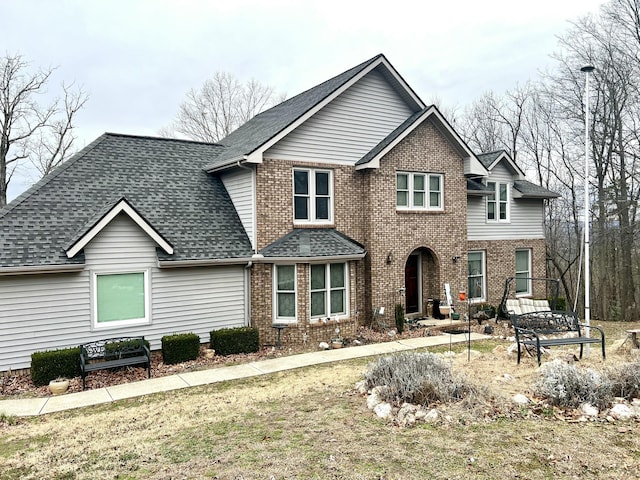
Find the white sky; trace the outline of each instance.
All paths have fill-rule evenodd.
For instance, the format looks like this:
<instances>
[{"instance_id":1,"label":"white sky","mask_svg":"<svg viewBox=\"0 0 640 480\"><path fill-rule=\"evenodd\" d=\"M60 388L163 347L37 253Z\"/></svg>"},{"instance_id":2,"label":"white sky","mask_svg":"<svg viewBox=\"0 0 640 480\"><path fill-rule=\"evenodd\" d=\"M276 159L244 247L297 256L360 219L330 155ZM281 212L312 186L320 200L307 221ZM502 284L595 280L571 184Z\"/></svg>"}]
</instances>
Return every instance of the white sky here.
<instances>
[{"instance_id":1,"label":"white sky","mask_svg":"<svg viewBox=\"0 0 640 480\"><path fill-rule=\"evenodd\" d=\"M531 79L550 62L549 55L557 49L557 37L570 27L569 21L597 11L603 0L541 0L525 2L510 0L368 0L360 1L338 0L199 0L66 0L0 0L0 53L21 54L35 67L59 66L49 87L51 94L58 92L61 81L77 82L91 97L77 118L78 148L87 144L106 131L153 136L173 118L188 89L199 86L216 71L228 71L243 81L253 78L291 97L382 52L425 103L438 97L445 106L462 106L489 90L500 92ZM9 200L23 191L38 175L25 168L10 185Z\"/></svg>"}]
</instances>

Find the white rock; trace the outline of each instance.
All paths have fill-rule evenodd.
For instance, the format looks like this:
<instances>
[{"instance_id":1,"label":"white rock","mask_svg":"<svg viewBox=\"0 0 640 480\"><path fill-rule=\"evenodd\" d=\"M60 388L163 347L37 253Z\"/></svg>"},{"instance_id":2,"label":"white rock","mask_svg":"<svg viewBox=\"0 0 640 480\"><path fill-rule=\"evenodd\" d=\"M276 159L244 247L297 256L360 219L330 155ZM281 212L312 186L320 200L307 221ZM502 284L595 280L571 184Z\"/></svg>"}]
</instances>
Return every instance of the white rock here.
<instances>
[{"instance_id":1,"label":"white rock","mask_svg":"<svg viewBox=\"0 0 640 480\"><path fill-rule=\"evenodd\" d=\"M507 349L507 354L511 355L512 354L517 353L517 343L512 343Z\"/></svg>"},{"instance_id":2,"label":"white rock","mask_svg":"<svg viewBox=\"0 0 640 480\"><path fill-rule=\"evenodd\" d=\"M324 350L328 350L329 348L329 344L326 342L320 342L319 345L319 349Z\"/></svg>"},{"instance_id":3,"label":"white rock","mask_svg":"<svg viewBox=\"0 0 640 480\"><path fill-rule=\"evenodd\" d=\"M599 413L599 409L594 406L588 403L583 403L579 408L581 412L585 415L589 417L597 417Z\"/></svg>"},{"instance_id":4,"label":"white rock","mask_svg":"<svg viewBox=\"0 0 640 480\"><path fill-rule=\"evenodd\" d=\"M393 337L396 336L396 331L392 329L387 332L387 334L389 337Z\"/></svg>"},{"instance_id":5,"label":"white rock","mask_svg":"<svg viewBox=\"0 0 640 480\"><path fill-rule=\"evenodd\" d=\"M437 409L431 409L430 411L425 414L424 418L425 422L432 423L436 422L439 419L440 415Z\"/></svg>"},{"instance_id":6,"label":"white rock","mask_svg":"<svg viewBox=\"0 0 640 480\"><path fill-rule=\"evenodd\" d=\"M368 390L366 386L366 382L365 380L361 380L357 382L356 381L355 387L356 391L361 394L365 394L369 391Z\"/></svg>"},{"instance_id":7,"label":"white rock","mask_svg":"<svg viewBox=\"0 0 640 480\"><path fill-rule=\"evenodd\" d=\"M524 394L517 394L512 397L512 402L517 405L527 405L531 402L530 401Z\"/></svg>"},{"instance_id":8,"label":"white rock","mask_svg":"<svg viewBox=\"0 0 640 480\"><path fill-rule=\"evenodd\" d=\"M386 402L381 402L383 403L378 403L373 409L377 416L384 419L388 418L391 415L392 411L392 406L390 403Z\"/></svg>"},{"instance_id":9,"label":"white rock","mask_svg":"<svg viewBox=\"0 0 640 480\"><path fill-rule=\"evenodd\" d=\"M634 417L634 413L632 409L628 405L624 404L615 404L611 409L609 413L614 419L619 420L626 420L630 419Z\"/></svg>"},{"instance_id":10,"label":"white rock","mask_svg":"<svg viewBox=\"0 0 640 480\"><path fill-rule=\"evenodd\" d=\"M359 340L355 339L354 341L353 339L352 345L357 346L363 345L361 344L363 343Z\"/></svg>"},{"instance_id":11,"label":"white rock","mask_svg":"<svg viewBox=\"0 0 640 480\"><path fill-rule=\"evenodd\" d=\"M380 386L375 386L371 391L367 398L367 405L369 409L373 409L379 404L383 402L381 397L381 393L387 388Z\"/></svg>"}]
</instances>

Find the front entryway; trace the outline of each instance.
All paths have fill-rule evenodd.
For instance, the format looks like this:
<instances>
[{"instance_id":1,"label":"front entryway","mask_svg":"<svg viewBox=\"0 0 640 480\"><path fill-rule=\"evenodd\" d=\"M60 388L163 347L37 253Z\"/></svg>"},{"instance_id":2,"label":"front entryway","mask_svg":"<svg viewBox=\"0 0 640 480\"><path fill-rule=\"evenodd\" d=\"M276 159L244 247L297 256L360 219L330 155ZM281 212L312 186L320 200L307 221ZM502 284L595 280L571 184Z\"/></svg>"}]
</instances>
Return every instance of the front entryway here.
<instances>
[{"instance_id":1,"label":"front entryway","mask_svg":"<svg viewBox=\"0 0 640 480\"><path fill-rule=\"evenodd\" d=\"M420 295L421 285L419 272L420 270L420 254L413 254L408 257L405 268L405 298L406 304L405 306L407 314L416 313L420 312Z\"/></svg>"}]
</instances>

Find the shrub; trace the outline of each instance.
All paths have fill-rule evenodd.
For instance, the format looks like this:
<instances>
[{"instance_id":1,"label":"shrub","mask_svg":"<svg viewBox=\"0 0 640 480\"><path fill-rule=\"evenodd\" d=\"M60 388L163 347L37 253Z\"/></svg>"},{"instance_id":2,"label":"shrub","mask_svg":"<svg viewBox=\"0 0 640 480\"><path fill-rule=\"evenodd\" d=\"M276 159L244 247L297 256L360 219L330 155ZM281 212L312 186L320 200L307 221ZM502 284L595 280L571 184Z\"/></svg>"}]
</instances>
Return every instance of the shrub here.
<instances>
[{"instance_id":1,"label":"shrub","mask_svg":"<svg viewBox=\"0 0 640 480\"><path fill-rule=\"evenodd\" d=\"M80 364L79 359L80 351L78 347L48 351L34 352L31 356L31 376L33 383L37 386L47 385L52 380L62 377L71 378L80 375Z\"/></svg>"},{"instance_id":2,"label":"shrub","mask_svg":"<svg viewBox=\"0 0 640 480\"><path fill-rule=\"evenodd\" d=\"M190 360L194 360L198 357L200 348L200 339L198 335L194 333L185 333L183 334L178 334L163 336L161 340L162 348L163 362L166 364L174 364Z\"/></svg>"},{"instance_id":3,"label":"shrub","mask_svg":"<svg viewBox=\"0 0 640 480\"><path fill-rule=\"evenodd\" d=\"M210 341L211 347L217 354L226 355L241 353L246 353L257 352L259 349L259 334L257 329L253 327L240 327L236 328L228 328L210 331Z\"/></svg>"},{"instance_id":4,"label":"shrub","mask_svg":"<svg viewBox=\"0 0 640 480\"><path fill-rule=\"evenodd\" d=\"M563 407L576 408L585 402L600 408L608 407L613 399L612 391L612 383L607 376L602 375L592 369L579 367L560 360L554 360L543 365L540 379L536 382L534 387L537 395L547 399L550 404Z\"/></svg>"},{"instance_id":5,"label":"shrub","mask_svg":"<svg viewBox=\"0 0 640 480\"><path fill-rule=\"evenodd\" d=\"M454 375L450 366L437 355L430 353L423 353L411 352L397 354L381 358L369 365L369 367L363 376L368 390L376 386L386 386L381 393L382 400L400 405L406 402L413 404L426 406L435 402L448 402L461 399L475 389L460 376Z\"/></svg>"},{"instance_id":6,"label":"shrub","mask_svg":"<svg viewBox=\"0 0 640 480\"><path fill-rule=\"evenodd\" d=\"M609 377L612 385L612 394L616 397L621 397L629 400L640 397L640 361L636 361L635 363L631 363L609 368L607 371Z\"/></svg>"},{"instance_id":7,"label":"shrub","mask_svg":"<svg viewBox=\"0 0 640 480\"><path fill-rule=\"evenodd\" d=\"M476 311L479 312L483 311L490 319L495 318L496 314L496 307L488 303L483 303L476 305Z\"/></svg>"},{"instance_id":8,"label":"shrub","mask_svg":"<svg viewBox=\"0 0 640 480\"><path fill-rule=\"evenodd\" d=\"M133 352L129 352L127 350L138 349L139 345L139 341L135 339L129 339L127 340L122 340L107 342L104 345L105 358L109 359L115 357L116 355L120 358L126 358L139 355L139 353ZM150 350L150 343L144 338L143 342Z\"/></svg>"},{"instance_id":9,"label":"shrub","mask_svg":"<svg viewBox=\"0 0 640 480\"><path fill-rule=\"evenodd\" d=\"M556 305L555 309L558 311L567 311L566 297L558 297L557 302L556 300ZM553 305L553 298L548 298L549 305Z\"/></svg>"},{"instance_id":10,"label":"shrub","mask_svg":"<svg viewBox=\"0 0 640 480\"><path fill-rule=\"evenodd\" d=\"M399 303L395 305L395 319L397 331L399 334L403 333L404 329L405 317L405 313L404 306Z\"/></svg>"}]
</instances>

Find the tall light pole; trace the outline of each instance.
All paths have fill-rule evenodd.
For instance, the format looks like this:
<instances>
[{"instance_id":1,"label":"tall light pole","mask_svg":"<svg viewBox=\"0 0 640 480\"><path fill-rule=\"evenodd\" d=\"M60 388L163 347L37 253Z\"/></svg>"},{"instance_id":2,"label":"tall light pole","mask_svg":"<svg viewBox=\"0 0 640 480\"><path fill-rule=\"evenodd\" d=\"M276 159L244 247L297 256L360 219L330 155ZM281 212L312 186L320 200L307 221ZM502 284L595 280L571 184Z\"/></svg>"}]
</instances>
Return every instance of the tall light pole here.
<instances>
[{"instance_id":1,"label":"tall light pole","mask_svg":"<svg viewBox=\"0 0 640 480\"><path fill-rule=\"evenodd\" d=\"M589 212L590 208L589 195L589 153L590 149L589 134L589 122L590 114L589 105L590 101L589 88L589 83L590 73L594 71L595 67L591 65L585 65L580 70L585 73L585 149L584 172L584 319L586 327L586 337L590 336L590 238L590 216ZM586 346L586 356L588 357L590 353L589 343Z\"/></svg>"}]
</instances>

